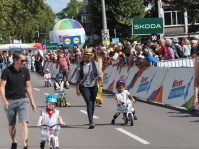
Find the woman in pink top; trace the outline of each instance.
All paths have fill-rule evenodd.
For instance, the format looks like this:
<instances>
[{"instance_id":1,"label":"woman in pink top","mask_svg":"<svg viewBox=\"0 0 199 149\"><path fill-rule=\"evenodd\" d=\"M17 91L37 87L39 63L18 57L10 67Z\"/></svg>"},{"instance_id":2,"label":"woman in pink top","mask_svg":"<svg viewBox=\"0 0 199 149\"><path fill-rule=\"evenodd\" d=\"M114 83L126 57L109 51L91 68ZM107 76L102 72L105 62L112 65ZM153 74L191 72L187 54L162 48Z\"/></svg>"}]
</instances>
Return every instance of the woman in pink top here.
<instances>
[{"instance_id":1,"label":"woman in pink top","mask_svg":"<svg viewBox=\"0 0 199 149\"><path fill-rule=\"evenodd\" d=\"M175 59L175 55L174 50L170 47L172 47L172 42L171 42L167 40L165 41L165 45L167 49L167 50L164 56L164 60L168 60Z\"/></svg>"}]
</instances>

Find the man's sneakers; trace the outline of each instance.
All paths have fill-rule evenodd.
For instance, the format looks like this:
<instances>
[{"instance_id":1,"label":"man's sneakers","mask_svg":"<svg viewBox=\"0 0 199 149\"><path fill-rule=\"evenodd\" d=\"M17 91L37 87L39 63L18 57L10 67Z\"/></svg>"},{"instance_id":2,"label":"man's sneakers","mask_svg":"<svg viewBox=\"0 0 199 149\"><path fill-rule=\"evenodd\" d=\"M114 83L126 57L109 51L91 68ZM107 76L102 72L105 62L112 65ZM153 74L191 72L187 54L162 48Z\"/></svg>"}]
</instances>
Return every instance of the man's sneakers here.
<instances>
[{"instance_id":1,"label":"man's sneakers","mask_svg":"<svg viewBox=\"0 0 199 149\"><path fill-rule=\"evenodd\" d=\"M17 149L17 143L12 143L11 145L11 149Z\"/></svg>"},{"instance_id":2,"label":"man's sneakers","mask_svg":"<svg viewBox=\"0 0 199 149\"><path fill-rule=\"evenodd\" d=\"M26 146L22 149L28 149L28 146Z\"/></svg>"}]
</instances>

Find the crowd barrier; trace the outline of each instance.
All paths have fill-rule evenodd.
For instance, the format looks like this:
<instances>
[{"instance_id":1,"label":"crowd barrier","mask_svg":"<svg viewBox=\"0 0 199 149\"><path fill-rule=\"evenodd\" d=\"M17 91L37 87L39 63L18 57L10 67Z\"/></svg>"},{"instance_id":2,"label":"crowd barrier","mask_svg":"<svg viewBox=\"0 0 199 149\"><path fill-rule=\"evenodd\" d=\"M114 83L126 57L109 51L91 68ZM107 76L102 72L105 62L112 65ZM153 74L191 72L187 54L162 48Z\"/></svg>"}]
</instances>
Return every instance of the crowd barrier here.
<instances>
[{"instance_id":1,"label":"crowd barrier","mask_svg":"<svg viewBox=\"0 0 199 149\"><path fill-rule=\"evenodd\" d=\"M194 65L195 59L193 58L182 58L180 59L168 60L158 61L157 63L157 67L194 67Z\"/></svg>"},{"instance_id":2,"label":"crowd barrier","mask_svg":"<svg viewBox=\"0 0 199 149\"><path fill-rule=\"evenodd\" d=\"M194 68L182 68L148 67L144 67L140 69L136 67L131 67L129 71L126 66L121 69L117 69L117 67L108 66L104 71L104 84L103 89L108 91L117 92L115 86L117 80L122 79L126 81L126 88L133 96L142 98L148 100L180 107L184 107L190 109L194 109L192 105L194 92L193 90L194 76ZM76 84L76 69L77 65L72 65L71 71L69 73L69 81ZM54 76L56 75L55 64L49 63L44 64L44 68L49 68L52 75Z\"/></svg>"}]
</instances>

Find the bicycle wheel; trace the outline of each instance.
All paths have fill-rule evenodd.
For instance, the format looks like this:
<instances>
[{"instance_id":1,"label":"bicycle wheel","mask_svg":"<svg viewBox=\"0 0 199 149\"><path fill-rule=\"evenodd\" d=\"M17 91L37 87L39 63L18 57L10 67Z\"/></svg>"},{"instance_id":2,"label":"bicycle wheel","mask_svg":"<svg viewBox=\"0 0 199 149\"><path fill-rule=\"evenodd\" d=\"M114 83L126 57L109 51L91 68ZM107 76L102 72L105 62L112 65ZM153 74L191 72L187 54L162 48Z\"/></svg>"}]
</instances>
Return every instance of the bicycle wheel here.
<instances>
[{"instance_id":1,"label":"bicycle wheel","mask_svg":"<svg viewBox=\"0 0 199 149\"><path fill-rule=\"evenodd\" d=\"M55 149L55 138L53 137L52 136L50 140L51 146L50 144L51 148L51 149Z\"/></svg>"},{"instance_id":2,"label":"bicycle wheel","mask_svg":"<svg viewBox=\"0 0 199 149\"><path fill-rule=\"evenodd\" d=\"M123 119L125 124L129 123L128 122L128 119L126 113L123 113Z\"/></svg>"},{"instance_id":3,"label":"bicycle wheel","mask_svg":"<svg viewBox=\"0 0 199 149\"><path fill-rule=\"evenodd\" d=\"M132 113L129 113L128 116L129 122L130 120L130 124L132 127L134 123L133 122L133 118Z\"/></svg>"},{"instance_id":4,"label":"bicycle wheel","mask_svg":"<svg viewBox=\"0 0 199 149\"><path fill-rule=\"evenodd\" d=\"M67 102L65 97L63 97L63 106L66 107L67 106Z\"/></svg>"},{"instance_id":5,"label":"bicycle wheel","mask_svg":"<svg viewBox=\"0 0 199 149\"><path fill-rule=\"evenodd\" d=\"M56 105L57 106L61 106L61 103L59 98L58 101Z\"/></svg>"}]
</instances>

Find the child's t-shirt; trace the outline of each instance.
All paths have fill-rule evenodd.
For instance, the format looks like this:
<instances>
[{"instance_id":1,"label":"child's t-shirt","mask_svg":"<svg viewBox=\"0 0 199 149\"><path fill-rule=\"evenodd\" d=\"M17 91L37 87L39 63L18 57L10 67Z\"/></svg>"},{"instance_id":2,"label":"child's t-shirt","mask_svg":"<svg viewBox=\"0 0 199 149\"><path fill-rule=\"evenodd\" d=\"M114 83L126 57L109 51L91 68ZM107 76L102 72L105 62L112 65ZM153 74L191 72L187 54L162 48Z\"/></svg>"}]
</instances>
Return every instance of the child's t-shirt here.
<instances>
[{"instance_id":1,"label":"child's t-shirt","mask_svg":"<svg viewBox=\"0 0 199 149\"><path fill-rule=\"evenodd\" d=\"M118 92L116 93L114 97L119 99L119 101L125 103L123 104L128 104L130 101L131 103L131 101L128 96L130 95L129 91L128 90L124 90L122 93Z\"/></svg>"},{"instance_id":2,"label":"child's t-shirt","mask_svg":"<svg viewBox=\"0 0 199 149\"><path fill-rule=\"evenodd\" d=\"M44 74L44 79L51 79L51 74L49 72L48 74Z\"/></svg>"},{"instance_id":3,"label":"child's t-shirt","mask_svg":"<svg viewBox=\"0 0 199 149\"><path fill-rule=\"evenodd\" d=\"M66 83L63 81L59 82L55 81L57 82L54 82L54 90L58 90L62 89L66 87Z\"/></svg>"}]
</instances>

